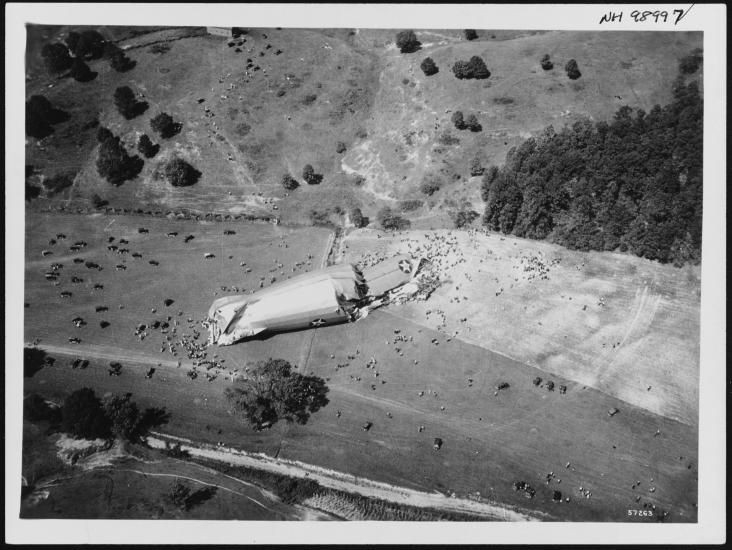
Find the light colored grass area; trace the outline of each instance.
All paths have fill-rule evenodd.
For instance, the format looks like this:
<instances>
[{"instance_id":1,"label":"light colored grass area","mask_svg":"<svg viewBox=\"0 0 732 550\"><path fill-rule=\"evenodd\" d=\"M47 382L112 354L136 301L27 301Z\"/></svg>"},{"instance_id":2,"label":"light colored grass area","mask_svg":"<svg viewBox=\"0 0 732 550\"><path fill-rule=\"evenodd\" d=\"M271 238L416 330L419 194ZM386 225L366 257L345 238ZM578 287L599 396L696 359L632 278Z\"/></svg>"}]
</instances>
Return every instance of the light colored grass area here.
<instances>
[{"instance_id":1,"label":"light colored grass area","mask_svg":"<svg viewBox=\"0 0 732 550\"><path fill-rule=\"evenodd\" d=\"M444 285L428 300L393 309L393 313L434 329L443 325L444 331L459 338L602 391L640 407L692 425L697 425L699 354L700 267L677 268L621 254L573 252L554 245L492 234L459 231L409 232L395 237L370 231L356 231L346 237L346 261L357 261L363 254L409 252L440 262Z\"/></svg>"}]
</instances>

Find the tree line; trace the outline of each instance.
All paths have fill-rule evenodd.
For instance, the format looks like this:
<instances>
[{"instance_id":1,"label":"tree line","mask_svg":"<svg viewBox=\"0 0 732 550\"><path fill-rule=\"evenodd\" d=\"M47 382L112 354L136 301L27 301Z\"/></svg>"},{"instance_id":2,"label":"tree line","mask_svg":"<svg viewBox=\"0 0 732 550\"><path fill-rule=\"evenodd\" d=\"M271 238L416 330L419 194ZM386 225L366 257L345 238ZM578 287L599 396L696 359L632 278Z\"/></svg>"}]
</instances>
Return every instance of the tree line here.
<instances>
[{"instance_id":1,"label":"tree line","mask_svg":"<svg viewBox=\"0 0 732 550\"><path fill-rule=\"evenodd\" d=\"M617 111L610 122L582 120L556 133L550 125L539 138L531 138L510 150L502 167L488 169L483 177L482 194L485 201L484 223L489 229L532 239L546 239L572 249L589 250L626 251L645 258L678 264L700 260L702 231L702 142L703 100L696 82L686 83L680 77L674 84L672 102L664 107L656 105L649 112L624 106Z\"/></svg>"}]
</instances>

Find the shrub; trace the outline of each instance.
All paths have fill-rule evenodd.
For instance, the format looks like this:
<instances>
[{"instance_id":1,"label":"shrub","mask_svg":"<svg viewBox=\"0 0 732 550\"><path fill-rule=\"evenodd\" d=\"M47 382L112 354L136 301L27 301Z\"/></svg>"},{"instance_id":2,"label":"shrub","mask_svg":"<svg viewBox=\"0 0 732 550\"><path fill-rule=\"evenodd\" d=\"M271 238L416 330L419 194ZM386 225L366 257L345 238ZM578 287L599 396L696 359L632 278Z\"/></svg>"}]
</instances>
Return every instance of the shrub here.
<instances>
[{"instance_id":1,"label":"shrub","mask_svg":"<svg viewBox=\"0 0 732 550\"><path fill-rule=\"evenodd\" d=\"M347 150L346 144L342 141L338 141L336 144L336 151L339 155Z\"/></svg>"},{"instance_id":2,"label":"shrub","mask_svg":"<svg viewBox=\"0 0 732 550\"><path fill-rule=\"evenodd\" d=\"M377 214L377 219L382 228L389 230L401 230L408 229L411 225L410 221L399 216L393 212L391 208L387 207L383 207Z\"/></svg>"},{"instance_id":3,"label":"shrub","mask_svg":"<svg viewBox=\"0 0 732 550\"><path fill-rule=\"evenodd\" d=\"M160 149L160 144L153 144L149 137L145 134L142 134L138 141L138 151L142 154L147 158L152 158L156 156Z\"/></svg>"},{"instance_id":4,"label":"shrub","mask_svg":"<svg viewBox=\"0 0 732 550\"><path fill-rule=\"evenodd\" d=\"M434 61L431 57L427 57L421 62L420 67L421 69L426 76L430 76L435 74L439 72L439 68L436 65Z\"/></svg>"},{"instance_id":5,"label":"shrub","mask_svg":"<svg viewBox=\"0 0 732 550\"><path fill-rule=\"evenodd\" d=\"M108 205L109 201L101 198L98 194L94 193L91 199L92 203L95 208L101 208Z\"/></svg>"},{"instance_id":6,"label":"shrub","mask_svg":"<svg viewBox=\"0 0 732 550\"><path fill-rule=\"evenodd\" d=\"M127 152L119 137L115 136L106 128L100 127L97 133L97 137L100 142L99 150L96 165L98 173L110 183L117 186L128 180L133 179L137 176L142 169L144 162L141 158L136 155L131 157Z\"/></svg>"},{"instance_id":7,"label":"shrub","mask_svg":"<svg viewBox=\"0 0 732 550\"><path fill-rule=\"evenodd\" d=\"M566 64L565 68L567 75L570 79L575 80L581 77L581 73L579 70L576 60L572 59Z\"/></svg>"},{"instance_id":8,"label":"shrub","mask_svg":"<svg viewBox=\"0 0 732 550\"><path fill-rule=\"evenodd\" d=\"M421 44L417 39L416 34L411 30L404 30L397 33L395 42L401 53L412 53L416 51L420 48Z\"/></svg>"},{"instance_id":9,"label":"shrub","mask_svg":"<svg viewBox=\"0 0 732 550\"><path fill-rule=\"evenodd\" d=\"M416 199L409 200L404 200L399 203L399 206L402 212L410 212L422 207L424 203L422 200Z\"/></svg>"},{"instance_id":10,"label":"shrub","mask_svg":"<svg viewBox=\"0 0 732 550\"><path fill-rule=\"evenodd\" d=\"M334 225L330 218L330 212L326 209L311 209L308 214L311 223L316 226L324 226L329 227Z\"/></svg>"},{"instance_id":11,"label":"shrub","mask_svg":"<svg viewBox=\"0 0 732 550\"><path fill-rule=\"evenodd\" d=\"M174 158L165 165L164 172L165 177L169 184L175 187L192 186L200 179L201 172L197 170L191 165L184 160L179 158Z\"/></svg>"},{"instance_id":12,"label":"shrub","mask_svg":"<svg viewBox=\"0 0 732 550\"><path fill-rule=\"evenodd\" d=\"M470 131L474 132L478 132L482 131L482 127L479 123L476 116L474 114L470 114L466 122L466 126Z\"/></svg>"},{"instance_id":13,"label":"shrub","mask_svg":"<svg viewBox=\"0 0 732 550\"><path fill-rule=\"evenodd\" d=\"M545 54L540 60L541 66L543 70L549 70L553 69L553 64L550 60L550 58L549 54Z\"/></svg>"},{"instance_id":14,"label":"shrub","mask_svg":"<svg viewBox=\"0 0 732 550\"><path fill-rule=\"evenodd\" d=\"M310 185L315 185L321 183L322 179L322 174L316 174L311 164L306 164L303 170L302 176L306 183Z\"/></svg>"},{"instance_id":15,"label":"shrub","mask_svg":"<svg viewBox=\"0 0 732 550\"><path fill-rule=\"evenodd\" d=\"M56 194L64 190L73 185L76 174L72 172L66 172L43 180L43 186L48 190L50 194Z\"/></svg>"},{"instance_id":16,"label":"shrub","mask_svg":"<svg viewBox=\"0 0 732 550\"><path fill-rule=\"evenodd\" d=\"M153 118L152 118L150 123L152 129L160 135L163 139L167 139L177 134L181 131L182 125L174 121L174 120L169 114L162 112Z\"/></svg>"},{"instance_id":17,"label":"shrub","mask_svg":"<svg viewBox=\"0 0 732 550\"><path fill-rule=\"evenodd\" d=\"M684 74L693 74L699 69L702 64L703 60L702 49L695 49L692 53L684 57L680 60L679 67L680 72Z\"/></svg>"},{"instance_id":18,"label":"shrub","mask_svg":"<svg viewBox=\"0 0 732 550\"><path fill-rule=\"evenodd\" d=\"M454 65L452 69L455 76L459 79L484 79L490 77L490 72L487 68L484 61L479 56L472 56L469 61L458 60Z\"/></svg>"},{"instance_id":19,"label":"shrub","mask_svg":"<svg viewBox=\"0 0 732 550\"><path fill-rule=\"evenodd\" d=\"M297 188L300 184L289 174L285 174L282 176L281 183L286 190L291 191Z\"/></svg>"},{"instance_id":20,"label":"shrub","mask_svg":"<svg viewBox=\"0 0 732 550\"><path fill-rule=\"evenodd\" d=\"M249 124L245 123L241 122L243 123L239 123L235 128L235 131L238 136L243 137L244 137L249 134L251 130L251 126Z\"/></svg>"},{"instance_id":21,"label":"shrub","mask_svg":"<svg viewBox=\"0 0 732 550\"><path fill-rule=\"evenodd\" d=\"M479 217L479 213L472 210L459 210L454 216L453 220L455 227L459 229L471 224L474 220Z\"/></svg>"},{"instance_id":22,"label":"shrub","mask_svg":"<svg viewBox=\"0 0 732 550\"><path fill-rule=\"evenodd\" d=\"M465 29L464 31L464 35L466 39L466 40L470 41L474 40L478 38L478 36L477 32L473 29Z\"/></svg>"},{"instance_id":23,"label":"shrub","mask_svg":"<svg viewBox=\"0 0 732 550\"><path fill-rule=\"evenodd\" d=\"M315 102L317 98L317 94L306 94L302 100L303 105L309 105Z\"/></svg>"},{"instance_id":24,"label":"shrub","mask_svg":"<svg viewBox=\"0 0 732 550\"><path fill-rule=\"evenodd\" d=\"M40 196L42 188L27 181L25 183L25 200L29 201L36 198Z\"/></svg>"},{"instance_id":25,"label":"shrub","mask_svg":"<svg viewBox=\"0 0 732 550\"><path fill-rule=\"evenodd\" d=\"M79 82L88 82L96 78L97 74L96 72L91 71L87 64L83 62L80 58L76 58L72 63L69 75L75 80Z\"/></svg>"},{"instance_id":26,"label":"shrub","mask_svg":"<svg viewBox=\"0 0 732 550\"><path fill-rule=\"evenodd\" d=\"M445 146L455 145L460 143L460 139L452 135L449 130L445 130L438 138L438 143Z\"/></svg>"},{"instance_id":27,"label":"shrub","mask_svg":"<svg viewBox=\"0 0 732 550\"><path fill-rule=\"evenodd\" d=\"M51 103L45 96L39 95L32 95L26 103L26 134L31 137L41 139L51 134L53 131L52 125L66 121L70 118L67 113L59 109L54 108Z\"/></svg>"},{"instance_id":28,"label":"shrub","mask_svg":"<svg viewBox=\"0 0 732 550\"><path fill-rule=\"evenodd\" d=\"M148 104L145 102L138 102L132 89L127 86L117 87L114 93L114 102L119 112L125 119L130 120L143 113L148 108Z\"/></svg>"},{"instance_id":29,"label":"shrub","mask_svg":"<svg viewBox=\"0 0 732 550\"><path fill-rule=\"evenodd\" d=\"M90 388L82 388L71 393L64 402L62 410L62 420L61 424L63 431L77 437L89 439L106 438L110 437L110 423L105 415L101 401Z\"/></svg>"},{"instance_id":30,"label":"shrub","mask_svg":"<svg viewBox=\"0 0 732 550\"><path fill-rule=\"evenodd\" d=\"M126 72L132 69L136 66L136 62L125 55L122 51L118 51L111 55L110 60L110 67L117 72Z\"/></svg>"},{"instance_id":31,"label":"shrub","mask_svg":"<svg viewBox=\"0 0 732 550\"><path fill-rule=\"evenodd\" d=\"M171 50L171 45L168 43L161 43L157 44L153 44L148 50L150 53L157 54L161 55L166 53Z\"/></svg>"},{"instance_id":32,"label":"shrub","mask_svg":"<svg viewBox=\"0 0 732 550\"><path fill-rule=\"evenodd\" d=\"M451 121L457 129L462 130L467 127L465 122L463 113L460 111L455 111L451 117Z\"/></svg>"},{"instance_id":33,"label":"shrub","mask_svg":"<svg viewBox=\"0 0 732 550\"><path fill-rule=\"evenodd\" d=\"M52 73L58 73L66 70L70 68L73 61L69 54L68 48L64 44L58 43L44 45L41 51L41 56L48 71Z\"/></svg>"},{"instance_id":34,"label":"shrub","mask_svg":"<svg viewBox=\"0 0 732 550\"><path fill-rule=\"evenodd\" d=\"M369 223L369 218L364 216L363 215L361 209L355 206L350 213L350 217L352 222L356 228L361 228L366 227Z\"/></svg>"},{"instance_id":35,"label":"shrub","mask_svg":"<svg viewBox=\"0 0 732 550\"><path fill-rule=\"evenodd\" d=\"M431 196L441 188L443 182L437 177L433 175L427 175L423 180L420 187L421 192L429 196Z\"/></svg>"},{"instance_id":36,"label":"shrub","mask_svg":"<svg viewBox=\"0 0 732 550\"><path fill-rule=\"evenodd\" d=\"M472 159L470 166L470 174L472 177L479 176L483 175L485 171L484 167L483 167L479 158L477 157Z\"/></svg>"}]
</instances>

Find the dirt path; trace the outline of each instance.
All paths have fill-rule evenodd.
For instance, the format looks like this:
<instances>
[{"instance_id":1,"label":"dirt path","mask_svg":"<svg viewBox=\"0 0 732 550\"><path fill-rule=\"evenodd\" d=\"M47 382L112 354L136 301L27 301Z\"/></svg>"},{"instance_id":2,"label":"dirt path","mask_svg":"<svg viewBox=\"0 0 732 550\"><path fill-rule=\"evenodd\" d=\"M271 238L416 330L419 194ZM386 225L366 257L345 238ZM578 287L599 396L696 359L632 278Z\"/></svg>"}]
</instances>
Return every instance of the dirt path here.
<instances>
[{"instance_id":1,"label":"dirt path","mask_svg":"<svg viewBox=\"0 0 732 550\"><path fill-rule=\"evenodd\" d=\"M154 448L164 448L167 442L181 443L181 449L196 457L249 467L286 475L292 477L313 479L324 487L373 498L377 498L398 504L448 511L472 514L493 520L514 521L532 521L540 518L494 504L450 497L440 493L427 493L374 481L296 461L275 459L262 454L251 454L233 449L197 444L187 439L156 432L151 432L155 435L147 437L148 443Z\"/></svg>"}]
</instances>

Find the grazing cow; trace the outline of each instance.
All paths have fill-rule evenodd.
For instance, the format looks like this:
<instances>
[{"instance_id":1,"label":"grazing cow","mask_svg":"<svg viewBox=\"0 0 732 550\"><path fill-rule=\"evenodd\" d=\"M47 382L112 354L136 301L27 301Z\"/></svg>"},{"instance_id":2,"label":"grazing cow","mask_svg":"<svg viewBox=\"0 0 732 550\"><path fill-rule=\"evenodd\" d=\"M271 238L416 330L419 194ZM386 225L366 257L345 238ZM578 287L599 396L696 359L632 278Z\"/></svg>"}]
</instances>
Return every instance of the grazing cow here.
<instances>
[{"instance_id":1,"label":"grazing cow","mask_svg":"<svg viewBox=\"0 0 732 550\"><path fill-rule=\"evenodd\" d=\"M57 263L52 263L50 267L50 269L56 271L62 268L63 266L63 264Z\"/></svg>"},{"instance_id":2,"label":"grazing cow","mask_svg":"<svg viewBox=\"0 0 732 550\"><path fill-rule=\"evenodd\" d=\"M114 242L115 238L114 236L110 236L109 238L108 236L108 243L110 243Z\"/></svg>"},{"instance_id":3,"label":"grazing cow","mask_svg":"<svg viewBox=\"0 0 732 550\"><path fill-rule=\"evenodd\" d=\"M95 311L97 312L101 312L108 311L108 307L106 306L96 306Z\"/></svg>"},{"instance_id":4,"label":"grazing cow","mask_svg":"<svg viewBox=\"0 0 732 550\"><path fill-rule=\"evenodd\" d=\"M204 259L211 259L215 258L215 255L211 253L205 253L204 255Z\"/></svg>"},{"instance_id":5,"label":"grazing cow","mask_svg":"<svg viewBox=\"0 0 732 550\"><path fill-rule=\"evenodd\" d=\"M156 369L153 367L151 367L147 372L145 376L146 378L151 379Z\"/></svg>"},{"instance_id":6,"label":"grazing cow","mask_svg":"<svg viewBox=\"0 0 732 550\"><path fill-rule=\"evenodd\" d=\"M66 235L61 233L60 233L56 235L56 239L60 240L65 239L66 239Z\"/></svg>"},{"instance_id":7,"label":"grazing cow","mask_svg":"<svg viewBox=\"0 0 732 550\"><path fill-rule=\"evenodd\" d=\"M185 237L184 242L187 243L194 239L195 237L193 235L189 235Z\"/></svg>"},{"instance_id":8,"label":"grazing cow","mask_svg":"<svg viewBox=\"0 0 732 550\"><path fill-rule=\"evenodd\" d=\"M108 328L106 327L110 326L110 323L106 321L100 321L100 327L103 329Z\"/></svg>"},{"instance_id":9,"label":"grazing cow","mask_svg":"<svg viewBox=\"0 0 732 550\"><path fill-rule=\"evenodd\" d=\"M133 259L134 258L142 258L142 254L137 252L136 252L132 254Z\"/></svg>"},{"instance_id":10,"label":"grazing cow","mask_svg":"<svg viewBox=\"0 0 732 550\"><path fill-rule=\"evenodd\" d=\"M57 242L55 239L51 239L49 242L49 246L52 246L58 243Z\"/></svg>"},{"instance_id":11,"label":"grazing cow","mask_svg":"<svg viewBox=\"0 0 732 550\"><path fill-rule=\"evenodd\" d=\"M372 422L368 421L361 426L363 431L369 431L371 428L373 424Z\"/></svg>"},{"instance_id":12,"label":"grazing cow","mask_svg":"<svg viewBox=\"0 0 732 550\"><path fill-rule=\"evenodd\" d=\"M71 251L78 251L82 248L81 247L77 245L73 245L69 247L70 252Z\"/></svg>"},{"instance_id":13,"label":"grazing cow","mask_svg":"<svg viewBox=\"0 0 732 550\"><path fill-rule=\"evenodd\" d=\"M127 268L127 266L123 264L117 264L115 267L116 270L126 270Z\"/></svg>"},{"instance_id":14,"label":"grazing cow","mask_svg":"<svg viewBox=\"0 0 732 550\"><path fill-rule=\"evenodd\" d=\"M178 235L178 233L176 232L168 232L167 235L167 237L174 237Z\"/></svg>"},{"instance_id":15,"label":"grazing cow","mask_svg":"<svg viewBox=\"0 0 732 550\"><path fill-rule=\"evenodd\" d=\"M68 291L62 291L60 295L63 298L67 298L72 296L72 292Z\"/></svg>"},{"instance_id":16,"label":"grazing cow","mask_svg":"<svg viewBox=\"0 0 732 550\"><path fill-rule=\"evenodd\" d=\"M119 242L119 244L129 244L129 241L126 239L121 239L117 242Z\"/></svg>"},{"instance_id":17,"label":"grazing cow","mask_svg":"<svg viewBox=\"0 0 732 550\"><path fill-rule=\"evenodd\" d=\"M142 228L138 228L138 233L143 234L148 234L149 232L149 230L141 227Z\"/></svg>"},{"instance_id":18,"label":"grazing cow","mask_svg":"<svg viewBox=\"0 0 732 550\"><path fill-rule=\"evenodd\" d=\"M118 247L114 245L110 245L106 248L110 251L114 251L118 250Z\"/></svg>"},{"instance_id":19,"label":"grazing cow","mask_svg":"<svg viewBox=\"0 0 732 550\"><path fill-rule=\"evenodd\" d=\"M155 260L149 260L149 264L154 266L158 266L159 264L159 262Z\"/></svg>"},{"instance_id":20,"label":"grazing cow","mask_svg":"<svg viewBox=\"0 0 732 550\"><path fill-rule=\"evenodd\" d=\"M42 252L42 256L45 257L49 255L53 254L53 252L49 250L43 250Z\"/></svg>"},{"instance_id":21,"label":"grazing cow","mask_svg":"<svg viewBox=\"0 0 732 550\"><path fill-rule=\"evenodd\" d=\"M104 289L104 285L99 283L96 284L95 283L93 288L96 290L102 290Z\"/></svg>"}]
</instances>

